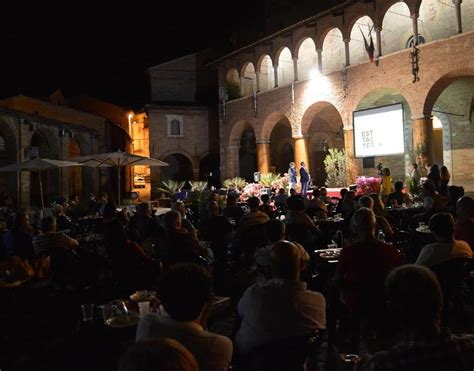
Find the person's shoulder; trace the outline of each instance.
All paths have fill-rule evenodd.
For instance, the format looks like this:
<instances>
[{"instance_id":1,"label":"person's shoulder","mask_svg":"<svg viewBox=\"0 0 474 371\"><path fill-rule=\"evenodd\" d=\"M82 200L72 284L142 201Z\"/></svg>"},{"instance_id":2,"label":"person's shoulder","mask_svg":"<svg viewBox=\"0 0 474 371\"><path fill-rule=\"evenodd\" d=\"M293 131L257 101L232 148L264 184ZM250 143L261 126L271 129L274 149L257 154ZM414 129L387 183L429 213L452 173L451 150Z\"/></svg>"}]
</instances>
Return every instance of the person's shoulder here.
<instances>
[{"instance_id":1,"label":"person's shoulder","mask_svg":"<svg viewBox=\"0 0 474 371\"><path fill-rule=\"evenodd\" d=\"M401 368L397 368L398 362L398 355L393 354L390 350L385 350L374 353L368 360L366 360L363 364L361 371L382 370L393 370Z\"/></svg>"}]
</instances>

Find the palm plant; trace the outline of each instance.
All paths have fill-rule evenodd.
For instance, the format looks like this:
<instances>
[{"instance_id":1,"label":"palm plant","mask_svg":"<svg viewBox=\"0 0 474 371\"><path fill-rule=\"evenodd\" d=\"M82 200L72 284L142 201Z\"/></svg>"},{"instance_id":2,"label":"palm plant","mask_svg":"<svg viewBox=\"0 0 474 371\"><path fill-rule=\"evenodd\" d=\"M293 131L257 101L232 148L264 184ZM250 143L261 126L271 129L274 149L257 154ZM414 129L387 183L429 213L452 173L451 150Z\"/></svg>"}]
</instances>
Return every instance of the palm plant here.
<instances>
[{"instance_id":1,"label":"palm plant","mask_svg":"<svg viewBox=\"0 0 474 371\"><path fill-rule=\"evenodd\" d=\"M168 181L162 181L160 186L155 189L169 195L173 195L177 192L179 192L186 182L185 181L167 180Z\"/></svg>"},{"instance_id":2,"label":"palm plant","mask_svg":"<svg viewBox=\"0 0 474 371\"><path fill-rule=\"evenodd\" d=\"M273 184L277 182L281 179L281 175L280 174L270 173L263 173L261 174L260 175L260 183L263 187L267 187L269 188L273 187Z\"/></svg>"},{"instance_id":3,"label":"palm plant","mask_svg":"<svg viewBox=\"0 0 474 371\"><path fill-rule=\"evenodd\" d=\"M223 184L223 188L224 187L228 189L236 189L240 190L244 188L245 187L247 183L245 179L240 177L233 177L235 178L231 178L224 180Z\"/></svg>"},{"instance_id":4,"label":"palm plant","mask_svg":"<svg viewBox=\"0 0 474 371\"><path fill-rule=\"evenodd\" d=\"M198 192L200 193L205 190L208 184L206 181L188 181L190 184L192 188L192 191Z\"/></svg>"}]
</instances>

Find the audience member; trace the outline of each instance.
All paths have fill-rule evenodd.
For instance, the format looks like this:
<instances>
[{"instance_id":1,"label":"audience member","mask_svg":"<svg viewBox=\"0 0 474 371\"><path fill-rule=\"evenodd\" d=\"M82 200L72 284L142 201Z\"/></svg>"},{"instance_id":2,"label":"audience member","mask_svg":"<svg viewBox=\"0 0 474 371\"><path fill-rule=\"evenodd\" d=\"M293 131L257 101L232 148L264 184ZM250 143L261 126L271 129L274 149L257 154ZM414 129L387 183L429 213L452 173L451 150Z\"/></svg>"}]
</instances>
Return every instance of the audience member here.
<instances>
[{"instance_id":1,"label":"audience member","mask_svg":"<svg viewBox=\"0 0 474 371\"><path fill-rule=\"evenodd\" d=\"M472 257L472 251L467 242L454 239L454 220L451 214L447 213L437 213L430 218L429 225L430 230L433 234L437 242L425 246L421 251L417 259L415 264L430 267L451 259L459 257Z\"/></svg>"},{"instance_id":2,"label":"audience member","mask_svg":"<svg viewBox=\"0 0 474 371\"><path fill-rule=\"evenodd\" d=\"M174 210L180 212L181 216L181 218L182 228L186 229L188 232L192 234L194 238L198 239L198 231L192 223L187 217L186 212L186 205L181 201L175 201L171 206L171 210ZM208 202L208 208L209 206L209 202ZM211 201L214 202L216 201Z\"/></svg>"},{"instance_id":3,"label":"audience member","mask_svg":"<svg viewBox=\"0 0 474 371\"><path fill-rule=\"evenodd\" d=\"M265 224L269 219L268 215L260 211L259 208L260 200L256 197L250 197L247 201L250 211L242 216L237 226L237 231L241 234L245 233L248 229L257 225Z\"/></svg>"},{"instance_id":4,"label":"audience member","mask_svg":"<svg viewBox=\"0 0 474 371\"><path fill-rule=\"evenodd\" d=\"M405 193L403 191L403 182L399 181L395 182L394 187L395 191L389 194L387 200L386 205L389 206L399 207L403 204L409 204L410 202L409 196Z\"/></svg>"},{"instance_id":5,"label":"audience member","mask_svg":"<svg viewBox=\"0 0 474 371\"><path fill-rule=\"evenodd\" d=\"M7 256L17 256L23 259L30 259L36 256L35 250L33 246L33 231L29 223L29 218L27 214L24 210L22 210L13 215L13 224L11 229L4 234L4 241L6 253Z\"/></svg>"},{"instance_id":6,"label":"audience member","mask_svg":"<svg viewBox=\"0 0 474 371\"><path fill-rule=\"evenodd\" d=\"M282 209L280 210L285 210L287 206L287 201L288 197L286 193L284 188L280 188L277 195L274 198L274 200L276 207Z\"/></svg>"},{"instance_id":7,"label":"audience member","mask_svg":"<svg viewBox=\"0 0 474 371\"><path fill-rule=\"evenodd\" d=\"M57 204L53 206L53 213L56 218L57 230L60 232L64 231L64 233L67 233L71 235L75 235L76 230L76 226L72 222L70 218L65 215L65 211L63 205L59 204Z\"/></svg>"},{"instance_id":8,"label":"audience member","mask_svg":"<svg viewBox=\"0 0 474 371\"><path fill-rule=\"evenodd\" d=\"M225 216L219 214L219 208L217 202L212 201L208 203L208 207L209 219L205 230L203 230L203 236L205 240L210 242L210 246L216 258L220 260L226 257L227 253L227 248L230 243L233 229L231 224Z\"/></svg>"},{"instance_id":9,"label":"audience member","mask_svg":"<svg viewBox=\"0 0 474 371\"><path fill-rule=\"evenodd\" d=\"M267 194L263 194L260 198L262 202L263 203L259 206L259 210L267 214L270 219L274 219L276 216L275 209L273 205L271 205L270 196Z\"/></svg>"},{"instance_id":10,"label":"audience member","mask_svg":"<svg viewBox=\"0 0 474 371\"><path fill-rule=\"evenodd\" d=\"M275 219L268 221L265 225L265 236L268 243L265 247L258 248L255 253L255 262L258 267L269 267L271 264L271 252L272 248L275 243L284 239L285 237L285 225L282 221Z\"/></svg>"},{"instance_id":11,"label":"audience member","mask_svg":"<svg viewBox=\"0 0 474 371\"><path fill-rule=\"evenodd\" d=\"M33 245L37 256L48 256L60 250L73 250L80 246L79 245L78 241L62 233L57 232L56 218L52 216L49 216L42 219L41 224L41 234L33 238Z\"/></svg>"},{"instance_id":12,"label":"audience member","mask_svg":"<svg viewBox=\"0 0 474 371\"><path fill-rule=\"evenodd\" d=\"M375 353L363 366L364 371L378 371L401 370L410 371L427 370L434 371L457 370L474 370L474 335L452 335L448 329L440 327L443 300L440 286L434 273L425 268L411 265L407 265L394 269L388 277L385 284L388 306L394 320L401 325L403 333L401 338L395 346L390 349Z\"/></svg>"},{"instance_id":13,"label":"audience member","mask_svg":"<svg viewBox=\"0 0 474 371\"><path fill-rule=\"evenodd\" d=\"M142 317L138 325L136 337L137 341L147 338L159 338L166 337L174 339L186 347L196 358L202 371L220 371L227 370L232 358L233 346L231 340L227 337L206 331L207 325L207 318L212 299L212 278L207 270L195 264L188 264L184 265L176 265L164 274L159 283L157 294L168 316L158 316L151 314Z\"/></svg>"},{"instance_id":14,"label":"audience member","mask_svg":"<svg viewBox=\"0 0 474 371\"><path fill-rule=\"evenodd\" d=\"M447 197L448 193L448 186L450 179L450 174L446 166L441 166L440 171L439 190L439 194L444 197Z\"/></svg>"},{"instance_id":15,"label":"audience member","mask_svg":"<svg viewBox=\"0 0 474 371\"><path fill-rule=\"evenodd\" d=\"M376 219L376 230L382 230L388 240L391 240L394 234L393 230L390 224L385 217L381 216L375 215ZM359 208L367 208L373 211L374 202L372 197L366 195L361 197L358 201ZM354 220L354 216L351 220L351 232L356 233L355 229Z\"/></svg>"},{"instance_id":16,"label":"audience member","mask_svg":"<svg viewBox=\"0 0 474 371\"><path fill-rule=\"evenodd\" d=\"M185 347L175 340L168 338L161 338L159 339L144 339L131 346L121 358L118 371L199 371L198 363L195 358Z\"/></svg>"},{"instance_id":17,"label":"audience member","mask_svg":"<svg viewBox=\"0 0 474 371\"><path fill-rule=\"evenodd\" d=\"M435 191L439 193L441 176L440 178L440 172L439 168L437 164L432 164L434 165L429 165L427 166L429 169L427 177L430 182L434 185Z\"/></svg>"},{"instance_id":18,"label":"audience member","mask_svg":"<svg viewBox=\"0 0 474 371\"><path fill-rule=\"evenodd\" d=\"M300 274L304 266L304 251L295 244L288 241L279 241L273 246L271 254L273 278L267 282L253 285L246 290L238 305L238 313L242 320L241 326L236 335L235 342L237 352L242 355L250 352L261 345L295 336L311 334L311 330L324 329L326 325L326 305L324 296L317 292L307 290L305 283L300 281Z\"/></svg>"},{"instance_id":19,"label":"audience member","mask_svg":"<svg viewBox=\"0 0 474 371\"><path fill-rule=\"evenodd\" d=\"M446 200L437 193L435 187L432 182L428 182L423 183L422 188L423 202L424 212L420 214L414 215L414 220L418 222L423 221L427 222L431 216L445 209L447 205Z\"/></svg>"},{"instance_id":20,"label":"audience member","mask_svg":"<svg viewBox=\"0 0 474 371\"><path fill-rule=\"evenodd\" d=\"M465 196L460 199L457 203L457 218L455 226L455 239L467 242L471 248L471 250L474 250L474 201L472 197Z\"/></svg>"},{"instance_id":21,"label":"audience member","mask_svg":"<svg viewBox=\"0 0 474 371\"><path fill-rule=\"evenodd\" d=\"M384 292L384 282L389 272L395 267L401 264L402 260L401 254L393 245L387 244L376 239L375 234L376 219L373 211L367 208L360 208L354 214L353 219L358 238L353 244L343 248L336 269L336 280L341 290L341 298L349 309L356 323L360 320L364 320L380 329L386 320L384 316L386 310ZM353 351L358 351L358 337L360 329L356 328L353 334Z\"/></svg>"},{"instance_id":22,"label":"audience member","mask_svg":"<svg viewBox=\"0 0 474 371\"><path fill-rule=\"evenodd\" d=\"M239 224L238 223L240 219L244 214L244 212L241 207L237 205L237 197L233 194L228 194L226 204L226 206L223 211L223 215L229 219L229 220L233 220L235 224Z\"/></svg>"}]
</instances>

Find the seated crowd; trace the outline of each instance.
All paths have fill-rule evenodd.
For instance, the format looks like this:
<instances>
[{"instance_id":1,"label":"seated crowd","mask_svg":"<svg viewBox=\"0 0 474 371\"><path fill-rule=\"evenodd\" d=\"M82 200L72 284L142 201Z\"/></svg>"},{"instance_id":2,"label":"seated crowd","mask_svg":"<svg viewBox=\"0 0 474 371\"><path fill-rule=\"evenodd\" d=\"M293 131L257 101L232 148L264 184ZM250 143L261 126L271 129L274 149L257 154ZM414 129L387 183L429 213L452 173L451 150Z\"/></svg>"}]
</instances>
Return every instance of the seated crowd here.
<instances>
[{"instance_id":1,"label":"seated crowd","mask_svg":"<svg viewBox=\"0 0 474 371\"><path fill-rule=\"evenodd\" d=\"M275 196L250 197L243 204L234 193L228 195L226 205L216 192L198 208L191 211L182 200L175 200L169 211L158 217L148 203L140 203L132 216L126 208L118 210L112 198L104 193L99 201L91 196L90 204L84 208L91 217L83 219L77 198L55 205L51 216L45 216L39 225L30 225L27 211L18 211L2 230L2 269L4 273L19 261L32 262L47 258L50 272L37 277L51 279L64 293L77 292L98 282L101 270L110 272L112 284L128 293L144 288L155 288L162 307L160 315L153 313L143 316L137 327L136 342L122 357L119 370L227 370L232 365L238 370L254 370L253 361L266 352L269 346L278 349L278 344L319 336L327 337L329 348L334 345L334 331L344 331L350 341L347 351L358 353L368 333L380 341L364 356L362 367L367 370L470 370L474 368L474 335L451 335L444 318L449 306L443 303L444 285L435 268L454 259L472 259L474 239L474 200L467 196L457 198L454 208L448 205L449 187L443 197L430 181L422 184L421 207L400 208L413 203L403 191L403 183L397 181L394 191L382 199L379 194L358 195L352 190L341 190L339 199L329 198L326 188L314 190L308 199L279 189ZM230 296L235 310L234 334L220 335L209 330L208 320L213 314L214 287L222 291L215 294ZM317 252L335 243L341 249L335 264L321 259ZM419 222L427 222L429 233L417 232ZM311 358L309 352L300 367L308 366ZM403 245L400 236L409 236ZM84 223L90 223L84 233ZM400 341L395 333L403 335Z\"/></svg>"}]
</instances>

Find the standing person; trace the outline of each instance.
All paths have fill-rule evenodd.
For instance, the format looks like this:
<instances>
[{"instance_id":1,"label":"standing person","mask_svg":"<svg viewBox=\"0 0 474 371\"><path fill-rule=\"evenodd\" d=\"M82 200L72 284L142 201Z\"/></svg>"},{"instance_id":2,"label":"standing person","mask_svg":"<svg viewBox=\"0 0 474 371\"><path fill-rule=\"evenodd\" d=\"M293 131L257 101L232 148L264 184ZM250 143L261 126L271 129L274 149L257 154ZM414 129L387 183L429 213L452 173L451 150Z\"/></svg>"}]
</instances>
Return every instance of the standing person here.
<instances>
[{"instance_id":1,"label":"standing person","mask_svg":"<svg viewBox=\"0 0 474 371\"><path fill-rule=\"evenodd\" d=\"M419 185L419 183L421 176L420 172L418 168L418 164L415 162L413 162L412 165L412 169L410 173L410 177L416 185Z\"/></svg>"},{"instance_id":2,"label":"standing person","mask_svg":"<svg viewBox=\"0 0 474 371\"><path fill-rule=\"evenodd\" d=\"M440 182L439 180L440 185L439 190L439 194L444 197L447 197L448 193L448 184L450 180L450 174L446 166L441 166L440 171Z\"/></svg>"},{"instance_id":3,"label":"standing person","mask_svg":"<svg viewBox=\"0 0 474 371\"><path fill-rule=\"evenodd\" d=\"M435 186L435 190L439 193L440 187L440 180L441 180L439 167L438 166L437 164L433 164L433 165L429 167L429 172L427 176L428 180L430 180L433 185Z\"/></svg>"},{"instance_id":4,"label":"standing person","mask_svg":"<svg viewBox=\"0 0 474 371\"><path fill-rule=\"evenodd\" d=\"M294 162L290 162L288 171L289 179L289 187L288 194L291 195L291 189L294 189L296 185L297 181L297 174L296 167Z\"/></svg>"},{"instance_id":5,"label":"standing person","mask_svg":"<svg viewBox=\"0 0 474 371\"><path fill-rule=\"evenodd\" d=\"M307 193L308 185L310 180L310 176L305 166L305 162L302 161L300 165L301 165L300 170L301 193L301 195L305 198L307 198Z\"/></svg>"},{"instance_id":6,"label":"standing person","mask_svg":"<svg viewBox=\"0 0 474 371\"><path fill-rule=\"evenodd\" d=\"M383 172L381 187L381 191L383 200L385 201L390 193L392 192L392 180L391 173L389 168L385 168L384 167Z\"/></svg>"}]
</instances>

